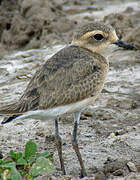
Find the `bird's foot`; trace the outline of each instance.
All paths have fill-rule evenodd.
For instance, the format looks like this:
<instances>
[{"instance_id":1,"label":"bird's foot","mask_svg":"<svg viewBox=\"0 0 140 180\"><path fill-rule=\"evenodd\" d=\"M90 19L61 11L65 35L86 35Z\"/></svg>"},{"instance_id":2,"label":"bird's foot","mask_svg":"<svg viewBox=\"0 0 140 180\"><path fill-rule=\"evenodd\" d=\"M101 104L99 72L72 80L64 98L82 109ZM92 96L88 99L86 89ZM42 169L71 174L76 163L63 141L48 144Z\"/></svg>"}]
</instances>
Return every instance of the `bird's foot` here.
<instances>
[{"instance_id":1,"label":"bird's foot","mask_svg":"<svg viewBox=\"0 0 140 180\"><path fill-rule=\"evenodd\" d=\"M66 175L66 172L64 166L62 169L62 175Z\"/></svg>"},{"instance_id":2,"label":"bird's foot","mask_svg":"<svg viewBox=\"0 0 140 180\"><path fill-rule=\"evenodd\" d=\"M82 178L86 176L87 176L86 170L85 169L81 169L80 178Z\"/></svg>"}]
</instances>

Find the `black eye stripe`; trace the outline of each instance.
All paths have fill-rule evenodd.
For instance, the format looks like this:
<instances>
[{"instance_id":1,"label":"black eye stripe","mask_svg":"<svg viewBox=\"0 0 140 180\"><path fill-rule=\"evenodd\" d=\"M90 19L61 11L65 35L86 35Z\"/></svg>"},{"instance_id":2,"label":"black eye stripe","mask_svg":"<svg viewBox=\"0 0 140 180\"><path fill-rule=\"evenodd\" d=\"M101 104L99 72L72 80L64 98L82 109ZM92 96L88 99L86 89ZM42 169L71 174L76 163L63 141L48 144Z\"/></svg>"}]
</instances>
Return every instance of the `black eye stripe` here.
<instances>
[{"instance_id":1,"label":"black eye stripe","mask_svg":"<svg viewBox=\"0 0 140 180\"><path fill-rule=\"evenodd\" d=\"M96 35L92 36L94 39L98 40L102 40L104 38L102 34L94 34Z\"/></svg>"}]
</instances>

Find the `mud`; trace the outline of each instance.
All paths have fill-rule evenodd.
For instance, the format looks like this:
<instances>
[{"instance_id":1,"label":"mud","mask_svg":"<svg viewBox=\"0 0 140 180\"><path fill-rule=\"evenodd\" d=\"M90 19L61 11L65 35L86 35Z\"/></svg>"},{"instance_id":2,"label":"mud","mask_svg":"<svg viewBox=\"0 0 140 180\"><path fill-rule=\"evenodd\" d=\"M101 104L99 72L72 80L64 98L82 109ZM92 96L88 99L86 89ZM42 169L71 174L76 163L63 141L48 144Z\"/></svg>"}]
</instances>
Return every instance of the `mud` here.
<instances>
[{"instance_id":1,"label":"mud","mask_svg":"<svg viewBox=\"0 0 140 180\"><path fill-rule=\"evenodd\" d=\"M85 166L87 170L88 176L82 179L106 180L105 178L109 180L140 180L140 86L140 5L138 1L92 1L85 0L81 1L75 0L70 1L56 0L47 1L39 0L34 1L20 0L1 0L0 3L0 106L4 105L12 101L16 101L20 97L37 68L47 60L53 54L70 42L75 28L83 23L102 20L108 22L114 26L119 37L124 40L132 43L137 47L138 51L130 51L120 49L109 55L110 63L110 70L108 74L104 88L101 94L94 104L87 108L82 114L78 132L78 138L81 153L85 162ZM56 168L55 172L50 176L43 175L37 178L41 180L52 179L79 179L80 170L76 156L71 145L71 137L73 117L71 116L61 117L59 124L60 126L60 134L63 140L63 151L66 169L68 176L61 176L61 172L54 139L54 126L52 121L42 122L31 119L23 122L14 122L4 125L0 125L0 151L4 155L8 153L11 148L18 151L23 151L25 143L29 140L34 140L38 145L38 151L42 152L47 150L54 152L54 164ZM0 120L2 120L3 116L0 116Z\"/></svg>"}]
</instances>

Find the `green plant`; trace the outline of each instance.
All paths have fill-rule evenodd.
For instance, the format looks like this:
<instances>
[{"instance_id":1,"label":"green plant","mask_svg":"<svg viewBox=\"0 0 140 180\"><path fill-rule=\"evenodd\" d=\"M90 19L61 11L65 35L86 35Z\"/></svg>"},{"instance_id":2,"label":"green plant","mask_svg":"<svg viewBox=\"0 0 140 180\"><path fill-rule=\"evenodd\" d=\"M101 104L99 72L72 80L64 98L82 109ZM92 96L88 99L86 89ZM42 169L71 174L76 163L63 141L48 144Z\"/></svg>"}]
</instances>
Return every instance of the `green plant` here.
<instances>
[{"instance_id":1,"label":"green plant","mask_svg":"<svg viewBox=\"0 0 140 180\"><path fill-rule=\"evenodd\" d=\"M54 169L53 162L53 156L51 153L47 152L45 152L37 154L37 144L32 141L28 141L25 146L25 151L24 153L20 152L15 153L13 149L9 152L9 156L5 157L2 158L4 159L0 159L0 178L3 180L21 180L25 179L28 180L32 180L40 174L43 173L47 173L47 174L51 173Z\"/></svg>"}]
</instances>

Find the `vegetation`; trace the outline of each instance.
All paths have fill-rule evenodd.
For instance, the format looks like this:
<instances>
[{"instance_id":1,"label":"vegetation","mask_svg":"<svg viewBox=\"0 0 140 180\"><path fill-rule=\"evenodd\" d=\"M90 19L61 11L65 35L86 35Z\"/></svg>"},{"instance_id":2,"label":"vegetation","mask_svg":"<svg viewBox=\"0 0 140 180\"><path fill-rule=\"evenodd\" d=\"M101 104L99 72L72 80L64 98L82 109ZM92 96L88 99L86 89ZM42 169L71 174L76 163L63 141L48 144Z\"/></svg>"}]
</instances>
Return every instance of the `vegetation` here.
<instances>
[{"instance_id":1,"label":"vegetation","mask_svg":"<svg viewBox=\"0 0 140 180\"><path fill-rule=\"evenodd\" d=\"M21 180L25 179L28 180L32 180L36 177L42 173L47 173L47 174L51 173L54 169L53 162L53 156L51 153L47 152L45 152L37 154L37 144L32 141L28 141L25 146L25 150L24 153L20 152L15 153L12 149L9 153L9 155L0 159L0 179L5 180Z\"/></svg>"}]
</instances>

